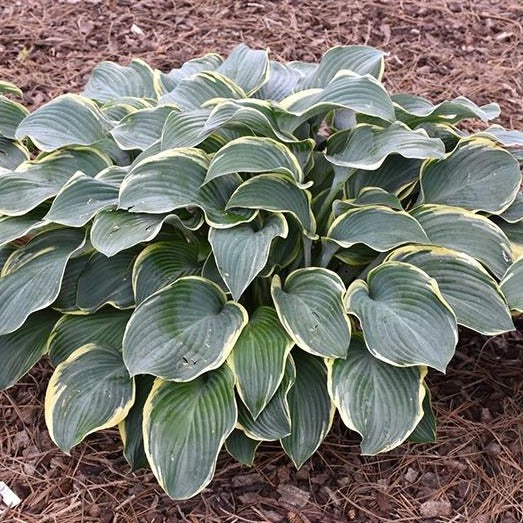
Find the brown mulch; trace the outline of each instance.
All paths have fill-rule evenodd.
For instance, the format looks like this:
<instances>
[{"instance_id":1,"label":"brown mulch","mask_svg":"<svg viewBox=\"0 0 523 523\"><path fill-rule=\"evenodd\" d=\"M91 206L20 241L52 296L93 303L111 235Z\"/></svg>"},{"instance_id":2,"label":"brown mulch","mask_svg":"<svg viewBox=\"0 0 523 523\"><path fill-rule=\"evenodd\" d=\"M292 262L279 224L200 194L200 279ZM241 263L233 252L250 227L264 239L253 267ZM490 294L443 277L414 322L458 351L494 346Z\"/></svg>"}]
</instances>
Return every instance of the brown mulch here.
<instances>
[{"instance_id":1,"label":"brown mulch","mask_svg":"<svg viewBox=\"0 0 523 523\"><path fill-rule=\"evenodd\" d=\"M42 363L16 386L0 396L0 481L4 481L24 500L18 509L0 515L0 521L15 522L232 522L412 522L521 523L523 517L523 327L518 332L490 339L465 333L463 342L446 376L434 374L430 377L439 424L437 445L405 445L387 454L374 457L359 457L356 437L337 423L322 448L299 473L294 470L277 445L262 445L253 469L242 467L223 454L213 483L199 496L187 502L173 502L163 494L150 473L141 471L133 476L121 456L117 431L111 430L90 437L67 457L53 446L46 431L41 404L49 374L48 365ZM36 106L61 93L81 90L90 69L103 58L126 63L130 57L141 57L153 65L167 70L209 50L225 53L240 41L259 47L269 46L276 58L315 60L329 47L337 44L366 43L388 50L386 82L391 90L415 92L437 101L462 94L481 104L498 100L502 109L501 124L523 130L523 3L518 0L451 0L282 1L51 0L13 0L0 3L0 76L23 87L27 105Z\"/></svg>"},{"instance_id":2,"label":"brown mulch","mask_svg":"<svg viewBox=\"0 0 523 523\"><path fill-rule=\"evenodd\" d=\"M427 96L436 101L463 94L480 103L500 101L503 111L501 122L508 126L523 128L522 98L523 94L523 4L520 0L395 0L353 1L333 0L326 2L303 0L214 1L144 0L14 0L0 3L0 76L18 83L26 92L26 102L31 105L39 104L63 92L81 90L91 68L103 58L125 63L130 57L141 57L154 66L168 70L195 56L212 51L226 53L240 41L256 47L270 47L274 56L280 59L316 60L330 46L355 43L372 45L389 51L387 82L393 91L408 91Z\"/></svg>"},{"instance_id":3,"label":"brown mulch","mask_svg":"<svg viewBox=\"0 0 523 523\"><path fill-rule=\"evenodd\" d=\"M316 455L297 473L276 444L263 444L252 469L243 467L224 454L220 458L215 479L202 494L187 502L174 502L161 492L151 473L143 471L131 475L121 455L117 431L113 430L90 436L67 457L54 447L45 428L42 403L49 371L48 365L41 364L15 387L0 397L0 476L24 501L18 509L9 512L5 521L22 523L53 522L64 523L93 522L283 522L296 523L387 522L391 521L414 522L521 523L523 517L523 332L518 332L489 339L468 333L446 375L431 375L430 382L439 423L437 443L432 445L406 444L386 454L373 457L360 457L357 438L337 421L331 433Z\"/></svg>"}]
</instances>

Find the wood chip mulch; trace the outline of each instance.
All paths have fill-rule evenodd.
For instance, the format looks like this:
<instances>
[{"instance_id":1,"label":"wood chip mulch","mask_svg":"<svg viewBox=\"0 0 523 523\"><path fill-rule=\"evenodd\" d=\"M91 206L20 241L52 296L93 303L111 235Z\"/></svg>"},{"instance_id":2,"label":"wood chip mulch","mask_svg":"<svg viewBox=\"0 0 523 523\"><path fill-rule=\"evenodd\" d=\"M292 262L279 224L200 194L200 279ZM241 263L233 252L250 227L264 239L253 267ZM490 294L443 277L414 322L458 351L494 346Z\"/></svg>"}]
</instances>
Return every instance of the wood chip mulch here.
<instances>
[{"instance_id":1,"label":"wood chip mulch","mask_svg":"<svg viewBox=\"0 0 523 523\"><path fill-rule=\"evenodd\" d=\"M435 445L405 445L383 456L360 457L357 438L337 421L321 450L297 473L276 444L262 445L252 470L239 465L223 454L214 480L202 494L187 502L174 502L164 495L149 472L130 473L121 455L118 434L114 429L90 437L67 457L54 447L44 426L42 401L50 371L44 361L16 386L0 395L0 476L23 500L21 505L0 515L0 521L25 523L142 522L312 522L404 522L521 523L523 519L523 324L517 332L490 339L464 332L460 348L446 376L434 373L429 376L439 422L438 441ZM276 58L313 60L336 44L364 43L388 50L386 82L392 92L408 91L428 97L435 102L462 94L479 103L498 101L502 109L501 124L523 130L523 4L518 0L392 0L319 2L306 0L213 1L119 0L14 0L0 3L0 78L15 82L25 90L25 103L34 108L60 93L81 91L90 69L103 58L125 63L132 57L142 57L152 65L167 70L207 51L227 52L240 41L259 47L269 46Z\"/></svg>"}]
</instances>

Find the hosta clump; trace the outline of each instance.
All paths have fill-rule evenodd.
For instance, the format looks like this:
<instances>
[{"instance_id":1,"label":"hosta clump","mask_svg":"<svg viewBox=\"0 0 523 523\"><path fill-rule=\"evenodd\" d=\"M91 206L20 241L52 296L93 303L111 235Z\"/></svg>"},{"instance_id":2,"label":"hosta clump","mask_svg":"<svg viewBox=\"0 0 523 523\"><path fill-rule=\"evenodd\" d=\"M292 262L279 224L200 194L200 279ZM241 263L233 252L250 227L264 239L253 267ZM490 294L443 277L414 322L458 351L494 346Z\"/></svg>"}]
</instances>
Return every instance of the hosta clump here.
<instances>
[{"instance_id":1,"label":"hosta clump","mask_svg":"<svg viewBox=\"0 0 523 523\"><path fill-rule=\"evenodd\" d=\"M475 118L486 122L498 116L498 105L478 106L463 96L437 105L408 94L389 95L381 83L385 54L364 45L329 49L318 64L270 61L267 52L240 45L225 59L210 53L166 74L137 59L126 68L106 61L95 68L82 95L66 94L30 113L11 97L20 93L9 83L0 84L0 186L0 387L10 387L46 353L55 369L46 392L45 415L51 437L66 452L96 430L119 425L126 457L133 468L149 465L169 496L187 499L211 481L218 453L223 446L242 463L250 464L260 441L277 439L298 468L314 453L328 432L336 409L346 426L360 434L363 454L386 452L406 440L434 441L435 424L425 380L428 367L444 372L455 351L459 324L488 336L514 330L511 314L523 312L523 197L520 191L523 134L494 125L472 135L456 127L461 119Z\"/></svg>"}]
</instances>

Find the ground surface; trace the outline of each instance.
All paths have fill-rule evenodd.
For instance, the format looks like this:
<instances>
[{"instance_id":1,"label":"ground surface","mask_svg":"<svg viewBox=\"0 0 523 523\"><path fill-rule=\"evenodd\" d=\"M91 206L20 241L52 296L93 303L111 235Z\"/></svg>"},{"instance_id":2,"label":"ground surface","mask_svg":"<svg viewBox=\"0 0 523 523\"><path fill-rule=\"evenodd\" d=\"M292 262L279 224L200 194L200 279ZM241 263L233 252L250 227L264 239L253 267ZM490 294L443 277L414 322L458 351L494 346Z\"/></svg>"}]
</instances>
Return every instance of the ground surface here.
<instances>
[{"instance_id":1,"label":"ground surface","mask_svg":"<svg viewBox=\"0 0 523 523\"><path fill-rule=\"evenodd\" d=\"M120 455L118 434L111 430L91 437L68 457L53 447L45 428L41 404L49 372L43 363L18 385L0 396L0 480L9 484L24 500L18 509L4 514L3 521L28 523L39 522L245 522L286 521L291 523L324 522L426 522L516 523L523 522L523 328L519 332L490 340L464 332L464 340L446 376L430 376L439 423L439 439L436 445L406 445L384 456L360 458L355 436L336 424L326 443L301 471L296 473L276 445L263 446L252 470L242 467L223 455L213 484L194 500L176 504L163 495L151 474L142 471L132 476ZM142 57L156 67L169 69L194 56L209 51L228 52L239 40L258 47L269 46L276 58L314 60L331 45L364 42L390 51L386 81L391 90L416 92L436 101L462 93L479 103L498 101L502 109L501 124L523 129L523 5L519 0L495 1L393 0L357 1L217 1L15 0L0 3L0 77L17 83L26 91L25 102L33 107L64 91L80 91L90 69L103 58L125 63L129 57Z\"/></svg>"}]
</instances>

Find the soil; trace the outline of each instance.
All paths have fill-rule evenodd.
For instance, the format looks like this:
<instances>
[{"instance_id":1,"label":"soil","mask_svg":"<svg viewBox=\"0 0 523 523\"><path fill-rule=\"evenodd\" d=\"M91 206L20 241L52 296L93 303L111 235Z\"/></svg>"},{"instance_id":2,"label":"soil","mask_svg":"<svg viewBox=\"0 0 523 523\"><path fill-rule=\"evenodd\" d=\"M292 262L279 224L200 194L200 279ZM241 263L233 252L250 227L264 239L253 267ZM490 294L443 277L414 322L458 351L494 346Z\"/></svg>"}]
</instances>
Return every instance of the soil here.
<instances>
[{"instance_id":1,"label":"soil","mask_svg":"<svg viewBox=\"0 0 523 523\"><path fill-rule=\"evenodd\" d=\"M423 522L520 523L523 519L523 326L520 321L517 332L490 339L463 331L462 342L446 375L432 373L429 378L439 423L438 442L432 445L407 444L379 457L360 457L357 437L337 422L320 451L298 472L275 444L262 445L252 469L238 465L225 454L221 455L215 479L203 493L190 501L174 502L164 495L149 472L130 473L121 453L118 433L113 429L91 436L67 457L53 446L44 424L42 401L50 371L45 361L37 366L21 383L0 395L0 478L24 500L17 508L0 514L0 521L13 522L265 522ZM362 43L388 50L386 82L392 92L410 91L436 101L462 94L481 104L497 100L503 111L498 123L523 130L523 4L518 0L432 0L340 1L218 1L210 2L151 0L14 0L0 4L0 77L23 87L25 104L35 107L62 93L81 90L92 67L104 58L124 64L132 57L142 57L152 65L168 70L204 52L217 51L225 54L240 41L256 47L269 47L276 58L314 60L332 45Z\"/></svg>"}]
</instances>

